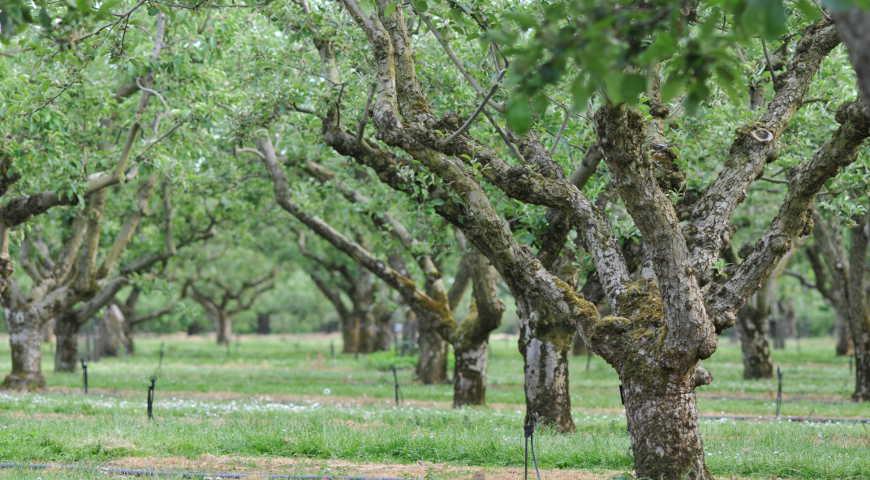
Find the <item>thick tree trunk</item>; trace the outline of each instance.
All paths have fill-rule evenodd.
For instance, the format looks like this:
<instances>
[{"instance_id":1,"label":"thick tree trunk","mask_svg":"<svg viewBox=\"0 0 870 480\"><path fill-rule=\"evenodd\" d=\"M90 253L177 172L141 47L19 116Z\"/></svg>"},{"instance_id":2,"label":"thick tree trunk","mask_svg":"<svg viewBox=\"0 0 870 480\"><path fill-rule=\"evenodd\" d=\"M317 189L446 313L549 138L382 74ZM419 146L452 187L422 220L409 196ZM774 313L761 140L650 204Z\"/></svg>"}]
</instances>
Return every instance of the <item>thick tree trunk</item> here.
<instances>
[{"instance_id":1,"label":"thick tree trunk","mask_svg":"<svg viewBox=\"0 0 870 480\"><path fill-rule=\"evenodd\" d=\"M453 384L454 384L453 404L454 408L470 405L485 405L486 391L486 374L488 347L488 341L484 341L469 348L459 347L455 348L455 363Z\"/></svg>"},{"instance_id":2,"label":"thick tree trunk","mask_svg":"<svg viewBox=\"0 0 870 480\"><path fill-rule=\"evenodd\" d=\"M851 355L853 351L853 344L850 332L847 318L838 312L836 315L835 326L836 343L835 350L836 355L839 356Z\"/></svg>"},{"instance_id":3,"label":"thick tree trunk","mask_svg":"<svg viewBox=\"0 0 870 480\"><path fill-rule=\"evenodd\" d=\"M347 317L340 319L342 339L342 353L357 353L360 349L360 334L359 327L356 321L356 317L352 315L348 315Z\"/></svg>"},{"instance_id":4,"label":"thick tree trunk","mask_svg":"<svg viewBox=\"0 0 870 480\"><path fill-rule=\"evenodd\" d=\"M571 414L568 369L568 355L573 343L573 332L560 335L553 334L546 339L532 337L528 321L521 317L519 347L524 359L524 381L527 421L532 420L537 424L549 425L561 432L573 432L575 427Z\"/></svg>"},{"instance_id":5,"label":"thick tree trunk","mask_svg":"<svg viewBox=\"0 0 870 480\"><path fill-rule=\"evenodd\" d=\"M55 325L55 334L56 340L54 368L55 372L75 372L78 360L78 336L81 326L78 322L78 317L71 312L67 312L56 318Z\"/></svg>"},{"instance_id":6,"label":"thick tree trunk","mask_svg":"<svg viewBox=\"0 0 870 480\"><path fill-rule=\"evenodd\" d=\"M748 306L741 309L738 315L737 324L740 338L743 361L743 379L750 379L771 378L773 374L773 367L770 355L770 348L764 330L766 315L754 308Z\"/></svg>"},{"instance_id":7,"label":"thick tree trunk","mask_svg":"<svg viewBox=\"0 0 870 480\"><path fill-rule=\"evenodd\" d=\"M694 380L692 374L678 375L662 371L654 371L624 376L622 389L637 478L664 480L689 479L694 480L713 480L705 465L703 445L698 426L698 415L694 390Z\"/></svg>"},{"instance_id":8,"label":"thick tree trunk","mask_svg":"<svg viewBox=\"0 0 870 480\"><path fill-rule=\"evenodd\" d=\"M6 314L12 363L12 369L10 374L5 377L2 388L22 390L36 390L45 387L45 380L41 371L41 324L26 311L6 309Z\"/></svg>"},{"instance_id":9,"label":"thick tree trunk","mask_svg":"<svg viewBox=\"0 0 870 480\"><path fill-rule=\"evenodd\" d=\"M422 315L418 312L418 322L419 330L418 341L419 353L418 362L416 368L416 374L419 380L424 384L437 384L447 382L447 344L437 332L431 328L426 328Z\"/></svg>"},{"instance_id":10,"label":"thick tree trunk","mask_svg":"<svg viewBox=\"0 0 870 480\"><path fill-rule=\"evenodd\" d=\"M215 318L216 326L216 337L218 345L225 345L229 344L232 334L232 325L230 317L221 311Z\"/></svg>"}]
</instances>

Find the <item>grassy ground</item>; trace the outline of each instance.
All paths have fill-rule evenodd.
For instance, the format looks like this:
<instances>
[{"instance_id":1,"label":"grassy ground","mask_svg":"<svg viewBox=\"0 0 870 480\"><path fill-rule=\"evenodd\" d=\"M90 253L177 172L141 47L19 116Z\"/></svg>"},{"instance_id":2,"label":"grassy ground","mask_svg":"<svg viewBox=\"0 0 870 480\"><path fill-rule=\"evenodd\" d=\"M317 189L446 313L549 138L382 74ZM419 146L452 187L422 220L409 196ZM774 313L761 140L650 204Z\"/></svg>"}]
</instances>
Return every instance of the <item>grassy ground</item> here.
<instances>
[{"instance_id":1,"label":"grassy ground","mask_svg":"<svg viewBox=\"0 0 870 480\"><path fill-rule=\"evenodd\" d=\"M301 458L348 461L359 464L414 464L421 461L454 466L515 467L522 464L522 364L513 339L493 340L487 408L450 410L451 386L421 386L411 381L413 359L386 353L359 357L329 354L331 342L338 350L339 340L322 337L276 337L244 338L227 349L216 347L209 338L140 339L137 356L107 359L89 366L91 395L80 395L81 374L47 374L48 392L39 394L0 393L0 460L95 464L110 461L126 466L137 459L157 468L171 459L234 458L255 459ZM701 421L709 465L716 475L769 478L778 477L819 479L866 478L870 468L870 425L738 421L710 417ZM577 434L565 435L544 431L539 434L539 461L548 469L580 469L610 477L614 471L629 471L631 463L615 373L597 358L585 370L586 358L573 358L571 386ZM830 340L802 340L799 353L794 343L773 355L784 373L784 415L870 418L870 407L847 401L851 388L847 359L834 357ZM739 347L724 340L718 352L705 364L716 380L699 395L701 413L716 415L773 415L776 382L741 380ZM159 376L154 423L144 418L147 378L155 372L160 346L165 341L166 355ZM88 478L83 474L0 472L0 478ZM395 409L390 364L398 364L405 405ZM8 371L8 345L0 338L0 370ZM50 373L50 353L47 349L44 369Z\"/></svg>"}]
</instances>

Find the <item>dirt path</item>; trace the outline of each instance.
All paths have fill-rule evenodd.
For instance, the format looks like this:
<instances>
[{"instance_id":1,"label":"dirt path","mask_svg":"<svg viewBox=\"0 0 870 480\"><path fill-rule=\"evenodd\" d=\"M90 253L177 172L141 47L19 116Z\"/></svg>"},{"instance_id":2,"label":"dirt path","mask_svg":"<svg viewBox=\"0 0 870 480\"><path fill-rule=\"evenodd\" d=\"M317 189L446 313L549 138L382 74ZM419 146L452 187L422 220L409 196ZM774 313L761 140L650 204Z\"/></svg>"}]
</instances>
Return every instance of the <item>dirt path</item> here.
<instances>
[{"instance_id":1,"label":"dirt path","mask_svg":"<svg viewBox=\"0 0 870 480\"><path fill-rule=\"evenodd\" d=\"M359 463L343 460L325 460L272 457L253 457L213 456L207 455L192 459L177 457L130 457L111 461L105 466L139 469L179 470L203 472L222 472L251 473L250 479L266 479L271 474L355 476L371 478L443 479L496 480L514 480L523 478L522 468L480 467L466 467L424 462L410 464ZM542 477L548 480L596 480L610 479L621 472L614 471L558 470L541 470Z\"/></svg>"}]
</instances>

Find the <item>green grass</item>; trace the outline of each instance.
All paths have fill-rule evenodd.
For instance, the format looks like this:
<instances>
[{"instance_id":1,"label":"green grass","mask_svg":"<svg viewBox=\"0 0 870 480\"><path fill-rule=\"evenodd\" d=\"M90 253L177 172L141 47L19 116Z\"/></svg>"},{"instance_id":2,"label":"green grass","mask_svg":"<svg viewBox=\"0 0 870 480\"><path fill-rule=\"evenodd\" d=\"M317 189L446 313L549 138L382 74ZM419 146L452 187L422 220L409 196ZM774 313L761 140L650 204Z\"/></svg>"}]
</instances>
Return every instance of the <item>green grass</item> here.
<instances>
[{"instance_id":1,"label":"green grass","mask_svg":"<svg viewBox=\"0 0 870 480\"><path fill-rule=\"evenodd\" d=\"M295 337L246 338L226 351L207 339L167 339L166 355L158 384L156 422L145 420L145 387L156 366L160 339L140 339L137 356L107 359L89 366L90 385L101 393L89 395L56 391L40 394L0 394L0 460L96 464L114 458L218 455L264 457L301 457L387 463L439 462L459 465L514 466L522 464L522 364L514 341L493 341L488 398L495 408L447 409L452 394L450 385L424 386L412 383L410 368L400 370L402 389L405 399L446 402L429 409L417 406L392 407L392 362L409 367L409 360L382 353L372 357L344 355L330 358L329 340L303 341ZM709 467L718 475L820 479L865 478L870 468L870 426L863 424L829 424L701 420ZM620 409L615 373L601 361L594 358L587 373L584 358L573 359L571 385L577 434L563 435L542 431L539 437L539 457L542 467L625 471L631 468L628 438ZM800 350L774 351L775 361L783 366L786 399L783 414L870 417L870 406L848 402L850 390L847 360L833 356L833 344L827 340L802 340ZM698 402L703 413L772 414L775 384L769 381L743 382L738 347L725 341L706 365L716 379ZM49 386L80 388L81 374L46 374ZM9 369L7 346L0 350L0 369ZM237 392L243 395L221 400L218 392ZM0 471L0 478L38 478L32 475L20 477ZM51 371L47 352L45 371ZM317 396L293 401L300 395ZM269 395L281 400L257 399ZM746 395L754 399L729 398Z\"/></svg>"}]
</instances>

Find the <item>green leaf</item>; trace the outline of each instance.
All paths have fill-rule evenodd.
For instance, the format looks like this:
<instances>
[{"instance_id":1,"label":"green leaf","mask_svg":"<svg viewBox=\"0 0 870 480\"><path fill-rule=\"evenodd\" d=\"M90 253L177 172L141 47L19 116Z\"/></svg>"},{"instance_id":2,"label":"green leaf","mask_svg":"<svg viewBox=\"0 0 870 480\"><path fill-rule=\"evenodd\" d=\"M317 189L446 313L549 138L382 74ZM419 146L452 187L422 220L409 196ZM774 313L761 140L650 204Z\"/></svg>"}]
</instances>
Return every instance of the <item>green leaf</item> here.
<instances>
[{"instance_id":1,"label":"green leaf","mask_svg":"<svg viewBox=\"0 0 870 480\"><path fill-rule=\"evenodd\" d=\"M513 98L508 102L506 116L508 126L513 130L519 134L526 133L531 126L532 116L528 98L522 96L518 96Z\"/></svg>"},{"instance_id":2,"label":"green leaf","mask_svg":"<svg viewBox=\"0 0 870 480\"><path fill-rule=\"evenodd\" d=\"M586 109L588 100L592 95L594 91L594 87L590 83L586 77L582 75L578 75L572 83L571 88L574 109L578 111L582 111Z\"/></svg>"},{"instance_id":3,"label":"green leaf","mask_svg":"<svg viewBox=\"0 0 870 480\"><path fill-rule=\"evenodd\" d=\"M411 0L412 7L413 7L416 12L421 13L425 13L428 9L428 4L426 0Z\"/></svg>"},{"instance_id":4,"label":"green leaf","mask_svg":"<svg viewBox=\"0 0 870 480\"><path fill-rule=\"evenodd\" d=\"M630 103L635 103L639 95L645 91L646 87L646 79L644 76L637 74L627 74L622 77L620 88L620 94L623 101Z\"/></svg>"}]
</instances>

